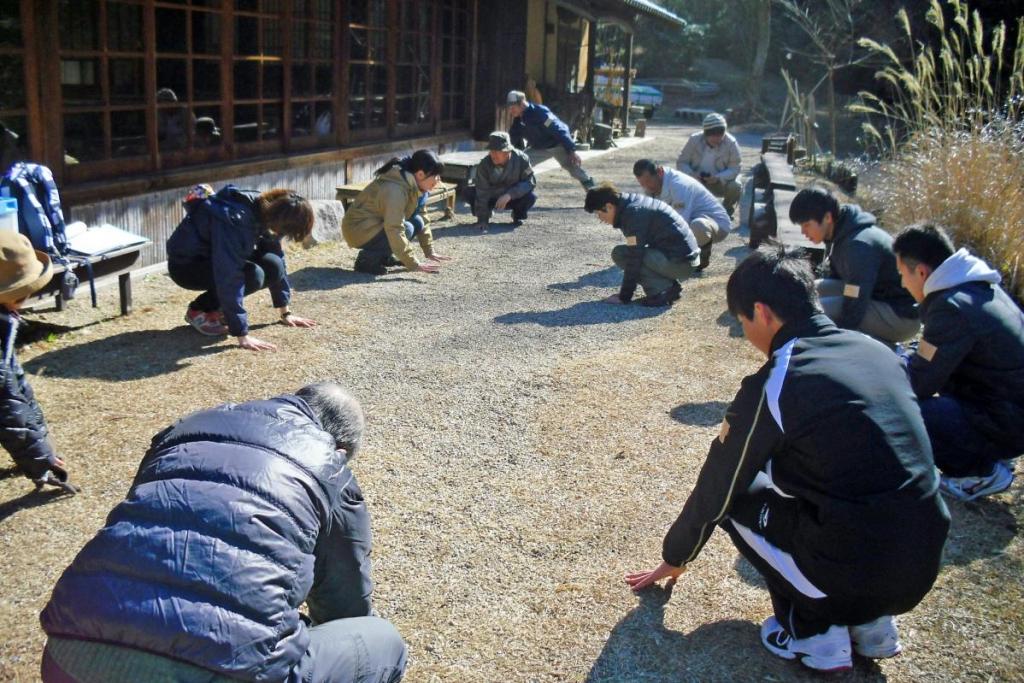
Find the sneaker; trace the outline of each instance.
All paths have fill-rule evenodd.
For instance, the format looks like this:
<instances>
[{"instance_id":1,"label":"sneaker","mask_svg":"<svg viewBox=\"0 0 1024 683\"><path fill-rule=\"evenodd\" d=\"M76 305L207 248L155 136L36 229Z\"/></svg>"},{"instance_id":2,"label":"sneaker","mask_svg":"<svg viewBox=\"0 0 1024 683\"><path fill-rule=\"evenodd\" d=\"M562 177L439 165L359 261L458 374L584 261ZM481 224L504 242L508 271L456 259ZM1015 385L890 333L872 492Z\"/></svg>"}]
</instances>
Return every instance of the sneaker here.
<instances>
[{"instance_id":1,"label":"sneaker","mask_svg":"<svg viewBox=\"0 0 1024 683\"><path fill-rule=\"evenodd\" d=\"M699 263L694 270L698 272L702 271L709 266L712 250L712 243L710 242L700 248L700 258Z\"/></svg>"},{"instance_id":2,"label":"sneaker","mask_svg":"<svg viewBox=\"0 0 1024 683\"><path fill-rule=\"evenodd\" d=\"M802 664L812 669L823 671L838 671L852 669L851 643L848 629L844 626L833 625L825 633L802 639L794 639L773 615L765 620L761 627L761 642L773 654L784 659L791 660L799 658Z\"/></svg>"},{"instance_id":3,"label":"sneaker","mask_svg":"<svg viewBox=\"0 0 1024 683\"><path fill-rule=\"evenodd\" d=\"M189 308L185 317L186 322L202 334L209 336L219 336L228 334L228 328L223 322L223 314L219 311L202 312L196 309Z\"/></svg>"},{"instance_id":4,"label":"sneaker","mask_svg":"<svg viewBox=\"0 0 1024 683\"><path fill-rule=\"evenodd\" d=\"M382 275L387 274L387 269L382 263L372 264L365 261L362 261L357 258L354 264L354 270L361 273L373 275Z\"/></svg>"},{"instance_id":5,"label":"sneaker","mask_svg":"<svg viewBox=\"0 0 1024 683\"><path fill-rule=\"evenodd\" d=\"M883 616L875 620L864 624L849 627L849 632L854 651L861 656L874 659L883 659L898 655L902 650L897 627L894 618L890 616Z\"/></svg>"},{"instance_id":6,"label":"sneaker","mask_svg":"<svg viewBox=\"0 0 1024 683\"><path fill-rule=\"evenodd\" d=\"M649 307L657 307L670 306L680 298L681 286L678 282L672 282L674 283L661 292L651 295L647 295L641 298L639 302L642 306Z\"/></svg>"},{"instance_id":7,"label":"sneaker","mask_svg":"<svg viewBox=\"0 0 1024 683\"><path fill-rule=\"evenodd\" d=\"M972 501L981 497L998 493L1007 490L1014 480L1014 474L1003 462L999 461L993 465L993 469L991 474L984 476L953 477L941 476L940 481L940 490L949 497L963 502Z\"/></svg>"},{"instance_id":8,"label":"sneaker","mask_svg":"<svg viewBox=\"0 0 1024 683\"><path fill-rule=\"evenodd\" d=\"M596 186L596 182L593 178L589 178L586 180L581 182L581 186L582 184L584 190L588 191L592 189Z\"/></svg>"},{"instance_id":9,"label":"sneaker","mask_svg":"<svg viewBox=\"0 0 1024 683\"><path fill-rule=\"evenodd\" d=\"M511 224L513 228L517 228L521 227L524 223L524 219L518 218L513 218L512 222Z\"/></svg>"}]
</instances>

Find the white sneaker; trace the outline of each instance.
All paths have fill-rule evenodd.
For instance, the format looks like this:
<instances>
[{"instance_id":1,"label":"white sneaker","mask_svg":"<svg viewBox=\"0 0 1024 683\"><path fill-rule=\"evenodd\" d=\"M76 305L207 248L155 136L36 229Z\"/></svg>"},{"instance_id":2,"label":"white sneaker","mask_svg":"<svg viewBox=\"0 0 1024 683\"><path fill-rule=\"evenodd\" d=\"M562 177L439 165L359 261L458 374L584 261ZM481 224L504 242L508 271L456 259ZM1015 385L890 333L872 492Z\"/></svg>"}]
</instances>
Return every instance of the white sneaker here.
<instances>
[{"instance_id":1,"label":"white sneaker","mask_svg":"<svg viewBox=\"0 0 1024 683\"><path fill-rule=\"evenodd\" d=\"M1003 491L1010 487L1014 479L1014 474L1002 461L995 463L991 474L979 477L972 476L959 478L943 476L940 479L940 490L949 497L962 501L972 501L980 497L995 494Z\"/></svg>"},{"instance_id":2,"label":"white sneaker","mask_svg":"<svg viewBox=\"0 0 1024 683\"><path fill-rule=\"evenodd\" d=\"M875 659L889 658L900 654L902 647L894 617L890 616L883 616L875 620L864 624L849 627L850 638L855 652L864 657Z\"/></svg>"},{"instance_id":3,"label":"white sneaker","mask_svg":"<svg viewBox=\"0 0 1024 683\"><path fill-rule=\"evenodd\" d=\"M847 627L835 625L824 633L803 639L796 639L772 616L765 620L761 627L761 639L764 646L773 654L784 659L791 660L799 657L802 664L810 668L821 671L836 671L852 669L851 639Z\"/></svg>"}]
</instances>

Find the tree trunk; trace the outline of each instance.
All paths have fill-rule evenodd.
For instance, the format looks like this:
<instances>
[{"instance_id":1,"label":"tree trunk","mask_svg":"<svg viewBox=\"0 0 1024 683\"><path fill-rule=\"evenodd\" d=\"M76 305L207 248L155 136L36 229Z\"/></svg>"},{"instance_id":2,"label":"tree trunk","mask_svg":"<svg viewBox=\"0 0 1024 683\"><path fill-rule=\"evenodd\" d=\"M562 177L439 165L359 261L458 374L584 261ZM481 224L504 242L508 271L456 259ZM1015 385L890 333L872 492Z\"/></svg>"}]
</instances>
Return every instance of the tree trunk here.
<instances>
[{"instance_id":1,"label":"tree trunk","mask_svg":"<svg viewBox=\"0 0 1024 683\"><path fill-rule=\"evenodd\" d=\"M748 83L748 111L752 114L759 108L761 89L770 42L771 34L771 10L772 0L754 0L754 11L756 16L757 32L757 41L755 54Z\"/></svg>"},{"instance_id":2,"label":"tree trunk","mask_svg":"<svg viewBox=\"0 0 1024 683\"><path fill-rule=\"evenodd\" d=\"M835 92L835 69L830 65L828 68L828 99L830 130L830 137L831 153L834 159L837 157L837 143L836 139L837 133L837 120Z\"/></svg>"}]
</instances>

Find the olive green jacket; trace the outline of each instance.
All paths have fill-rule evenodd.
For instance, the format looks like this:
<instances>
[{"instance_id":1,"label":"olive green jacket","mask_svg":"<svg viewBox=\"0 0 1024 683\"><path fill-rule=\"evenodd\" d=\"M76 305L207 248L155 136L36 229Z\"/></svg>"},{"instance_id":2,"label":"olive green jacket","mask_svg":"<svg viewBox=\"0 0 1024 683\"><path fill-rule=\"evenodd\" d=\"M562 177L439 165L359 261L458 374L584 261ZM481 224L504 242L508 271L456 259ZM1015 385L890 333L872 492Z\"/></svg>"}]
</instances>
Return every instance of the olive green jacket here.
<instances>
[{"instance_id":1,"label":"olive green jacket","mask_svg":"<svg viewBox=\"0 0 1024 683\"><path fill-rule=\"evenodd\" d=\"M419 263L406 236L404 223L416 210L421 193L412 174L403 171L396 166L376 178L360 192L345 214L342 223L342 234L347 244L353 248L361 248L384 229L393 254L409 269L417 268ZM419 242L425 256L429 258L433 255L433 238L428 224L418 236Z\"/></svg>"}]
</instances>

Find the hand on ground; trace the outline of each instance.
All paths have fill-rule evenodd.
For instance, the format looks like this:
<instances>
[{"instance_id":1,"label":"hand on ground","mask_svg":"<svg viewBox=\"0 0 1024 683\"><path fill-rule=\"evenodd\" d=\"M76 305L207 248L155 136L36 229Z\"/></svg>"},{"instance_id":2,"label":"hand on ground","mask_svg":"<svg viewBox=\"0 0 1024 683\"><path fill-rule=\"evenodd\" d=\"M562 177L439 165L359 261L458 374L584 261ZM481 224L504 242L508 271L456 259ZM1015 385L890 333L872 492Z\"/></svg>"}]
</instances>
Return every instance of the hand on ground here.
<instances>
[{"instance_id":1,"label":"hand on ground","mask_svg":"<svg viewBox=\"0 0 1024 683\"><path fill-rule=\"evenodd\" d=\"M256 351L276 351L277 347L273 344L248 335L238 336L238 344L240 348Z\"/></svg>"},{"instance_id":2,"label":"hand on ground","mask_svg":"<svg viewBox=\"0 0 1024 683\"><path fill-rule=\"evenodd\" d=\"M500 210L504 210L512 199L509 194L503 194L496 200L495 207Z\"/></svg>"},{"instance_id":3,"label":"hand on ground","mask_svg":"<svg viewBox=\"0 0 1024 683\"><path fill-rule=\"evenodd\" d=\"M52 486L58 488L71 495L78 493L81 489L73 484L68 479L68 475L66 466L63 460L59 458L55 458L50 467L40 478L32 480L36 487L36 491L40 491L44 486Z\"/></svg>"},{"instance_id":4,"label":"hand on ground","mask_svg":"<svg viewBox=\"0 0 1024 683\"><path fill-rule=\"evenodd\" d=\"M289 313L282 317L281 321L283 325L294 327L309 328L317 326L317 322L311 319L298 316Z\"/></svg>"},{"instance_id":5,"label":"hand on ground","mask_svg":"<svg viewBox=\"0 0 1024 683\"><path fill-rule=\"evenodd\" d=\"M624 577L627 584L635 591L637 591L656 583L662 579L668 577L669 581L666 585L674 585L676 580L685 570L685 566L678 567L662 562L655 570L637 572L628 574Z\"/></svg>"},{"instance_id":6,"label":"hand on ground","mask_svg":"<svg viewBox=\"0 0 1024 683\"><path fill-rule=\"evenodd\" d=\"M440 270L440 265L436 261L429 260L422 262L417 266L415 270L419 272L430 273L438 273Z\"/></svg>"},{"instance_id":7,"label":"hand on ground","mask_svg":"<svg viewBox=\"0 0 1024 683\"><path fill-rule=\"evenodd\" d=\"M435 253L428 257L429 260L439 263L443 262L452 261L453 257L436 253Z\"/></svg>"},{"instance_id":8,"label":"hand on ground","mask_svg":"<svg viewBox=\"0 0 1024 683\"><path fill-rule=\"evenodd\" d=\"M614 294L602 300L603 303L620 305L624 305L625 302L622 301L618 294Z\"/></svg>"}]
</instances>

